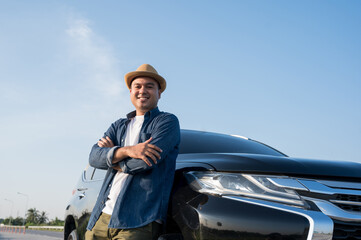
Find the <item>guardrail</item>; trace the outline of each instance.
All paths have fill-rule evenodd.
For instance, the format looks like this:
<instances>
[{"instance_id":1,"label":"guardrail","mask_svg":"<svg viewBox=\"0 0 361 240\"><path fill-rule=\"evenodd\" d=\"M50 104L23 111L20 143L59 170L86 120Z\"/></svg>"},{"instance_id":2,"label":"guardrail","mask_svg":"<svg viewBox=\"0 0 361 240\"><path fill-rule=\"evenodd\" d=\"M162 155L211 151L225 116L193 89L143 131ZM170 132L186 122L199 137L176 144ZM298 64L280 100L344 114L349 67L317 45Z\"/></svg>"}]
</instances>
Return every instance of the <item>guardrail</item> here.
<instances>
[{"instance_id":1,"label":"guardrail","mask_svg":"<svg viewBox=\"0 0 361 240\"><path fill-rule=\"evenodd\" d=\"M7 225L0 225L0 232L4 232L17 233L21 233L25 234L26 232L26 228L25 226L21 226Z\"/></svg>"},{"instance_id":2,"label":"guardrail","mask_svg":"<svg viewBox=\"0 0 361 240\"><path fill-rule=\"evenodd\" d=\"M0 232L18 233L26 234L26 228L33 230L52 230L63 231L65 227L61 226L29 226L27 227L23 226L5 225L0 225Z\"/></svg>"},{"instance_id":3,"label":"guardrail","mask_svg":"<svg viewBox=\"0 0 361 240\"><path fill-rule=\"evenodd\" d=\"M32 229L45 230L64 230L64 226L28 226L28 229Z\"/></svg>"}]
</instances>

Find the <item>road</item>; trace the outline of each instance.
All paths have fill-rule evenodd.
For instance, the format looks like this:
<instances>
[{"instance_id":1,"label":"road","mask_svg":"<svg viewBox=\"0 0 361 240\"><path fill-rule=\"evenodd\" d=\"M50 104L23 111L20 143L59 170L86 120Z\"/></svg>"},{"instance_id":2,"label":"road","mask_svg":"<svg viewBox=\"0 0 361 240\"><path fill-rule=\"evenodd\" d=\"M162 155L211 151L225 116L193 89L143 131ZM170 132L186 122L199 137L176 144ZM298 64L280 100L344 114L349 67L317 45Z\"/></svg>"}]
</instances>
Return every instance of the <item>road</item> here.
<instances>
[{"instance_id":1,"label":"road","mask_svg":"<svg viewBox=\"0 0 361 240\"><path fill-rule=\"evenodd\" d=\"M0 232L0 240L63 240L63 232L44 231L34 230L28 230L27 229L26 234L18 233L14 233Z\"/></svg>"}]
</instances>

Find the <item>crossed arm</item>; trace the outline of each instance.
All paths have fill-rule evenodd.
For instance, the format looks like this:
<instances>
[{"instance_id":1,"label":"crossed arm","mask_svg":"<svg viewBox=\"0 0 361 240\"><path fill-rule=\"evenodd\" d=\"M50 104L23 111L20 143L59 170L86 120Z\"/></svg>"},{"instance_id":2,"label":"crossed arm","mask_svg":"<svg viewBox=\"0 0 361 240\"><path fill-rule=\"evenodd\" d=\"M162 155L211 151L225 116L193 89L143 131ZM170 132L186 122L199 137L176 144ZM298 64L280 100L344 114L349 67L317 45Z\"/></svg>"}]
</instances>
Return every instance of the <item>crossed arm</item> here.
<instances>
[{"instance_id":1,"label":"crossed arm","mask_svg":"<svg viewBox=\"0 0 361 240\"><path fill-rule=\"evenodd\" d=\"M116 140L120 141L119 137L119 126L124 123L124 118L112 124L104 135L104 137L95 144L93 146L89 156L89 162L92 167L106 170L110 167L118 170L122 169L123 172L131 174L137 174L146 171L155 167L161 162L165 160L170 153L172 154L178 154L178 147L180 140L180 129L178 119L173 114L164 114L158 118L156 124L153 125L149 133L142 133L141 137L144 142L138 144L133 146L120 147L119 143Z\"/></svg>"},{"instance_id":2,"label":"crossed arm","mask_svg":"<svg viewBox=\"0 0 361 240\"><path fill-rule=\"evenodd\" d=\"M160 160L161 158L160 154L162 151L160 148L155 145L148 143L153 139L151 138L146 141L133 146L128 146L116 149L113 158L112 163L115 164L129 157L143 160L149 167L153 164L149 161L148 157L152 159L155 165L156 163L157 165L157 159ZM97 144L100 147L106 147L110 148L115 146L111 139L107 136L100 139ZM113 168L119 171L122 171L120 167L116 165Z\"/></svg>"}]
</instances>

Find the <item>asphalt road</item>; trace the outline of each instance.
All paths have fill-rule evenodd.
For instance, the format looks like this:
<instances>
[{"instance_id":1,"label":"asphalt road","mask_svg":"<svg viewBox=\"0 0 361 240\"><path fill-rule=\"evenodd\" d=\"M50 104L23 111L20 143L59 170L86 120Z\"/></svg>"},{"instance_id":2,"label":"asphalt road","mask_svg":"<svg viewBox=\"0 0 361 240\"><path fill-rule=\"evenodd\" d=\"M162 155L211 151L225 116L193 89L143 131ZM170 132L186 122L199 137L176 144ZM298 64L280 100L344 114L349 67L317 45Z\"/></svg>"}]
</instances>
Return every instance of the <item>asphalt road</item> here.
<instances>
[{"instance_id":1,"label":"asphalt road","mask_svg":"<svg viewBox=\"0 0 361 240\"><path fill-rule=\"evenodd\" d=\"M63 240L63 232L42 231L36 230L27 230L25 234L21 233L16 233L0 232L0 240Z\"/></svg>"}]
</instances>

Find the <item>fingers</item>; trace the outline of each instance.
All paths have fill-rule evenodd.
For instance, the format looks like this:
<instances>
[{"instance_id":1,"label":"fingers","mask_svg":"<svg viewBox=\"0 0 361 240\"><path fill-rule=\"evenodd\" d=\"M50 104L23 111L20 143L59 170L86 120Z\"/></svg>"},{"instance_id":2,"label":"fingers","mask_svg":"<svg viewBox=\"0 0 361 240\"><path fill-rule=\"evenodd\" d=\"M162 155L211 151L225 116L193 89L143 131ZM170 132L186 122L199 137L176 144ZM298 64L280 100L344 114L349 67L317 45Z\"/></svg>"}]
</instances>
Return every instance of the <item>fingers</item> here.
<instances>
[{"instance_id":1,"label":"fingers","mask_svg":"<svg viewBox=\"0 0 361 240\"><path fill-rule=\"evenodd\" d=\"M149 166L153 165L149 162L149 161L146 156L142 156L141 159Z\"/></svg>"},{"instance_id":2,"label":"fingers","mask_svg":"<svg viewBox=\"0 0 361 240\"><path fill-rule=\"evenodd\" d=\"M107 136L104 138L99 139L99 141L97 143L99 147L113 147L114 145L111 139Z\"/></svg>"},{"instance_id":3,"label":"fingers","mask_svg":"<svg viewBox=\"0 0 361 240\"><path fill-rule=\"evenodd\" d=\"M154 163L157 163L157 159L161 159L161 157L159 153L159 152L156 151L150 148L147 150L147 156L151 157L152 158Z\"/></svg>"},{"instance_id":4,"label":"fingers","mask_svg":"<svg viewBox=\"0 0 361 240\"><path fill-rule=\"evenodd\" d=\"M157 158L156 157L152 152L148 151L144 153L146 154L145 155L151 158L156 165L157 163Z\"/></svg>"},{"instance_id":5,"label":"fingers","mask_svg":"<svg viewBox=\"0 0 361 240\"><path fill-rule=\"evenodd\" d=\"M99 147L104 147L104 143L100 138L99 141L98 140L97 144Z\"/></svg>"},{"instance_id":6,"label":"fingers","mask_svg":"<svg viewBox=\"0 0 361 240\"><path fill-rule=\"evenodd\" d=\"M152 144L150 144L150 141L154 138L150 137L149 139L144 142L143 143L144 149L142 155L143 155L141 159L143 159L143 157L144 155L147 160L149 159L147 157L151 158L156 165L157 163L157 159L161 159L160 153L163 151L158 147ZM150 166L152 166L148 164L149 162L150 161L145 162Z\"/></svg>"},{"instance_id":7,"label":"fingers","mask_svg":"<svg viewBox=\"0 0 361 240\"><path fill-rule=\"evenodd\" d=\"M156 145L150 144L148 143L152 140L152 136L151 138L144 142L145 145L145 149L144 154L153 160L154 163L157 164L157 159L161 159L160 153L163 151L158 147Z\"/></svg>"},{"instance_id":8,"label":"fingers","mask_svg":"<svg viewBox=\"0 0 361 240\"><path fill-rule=\"evenodd\" d=\"M150 144L149 143L152 139L152 137L151 137L146 141L143 143L145 144L149 147L154 148L156 151L161 152L163 151L158 147L156 145Z\"/></svg>"},{"instance_id":9,"label":"fingers","mask_svg":"<svg viewBox=\"0 0 361 240\"><path fill-rule=\"evenodd\" d=\"M151 136L150 138L143 143L148 144L152 139L152 137Z\"/></svg>"},{"instance_id":10,"label":"fingers","mask_svg":"<svg viewBox=\"0 0 361 240\"><path fill-rule=\"evenodd\" d=\"M106 139L108 142L107 147L113 147L114 145L114 144L111 139L107 136L106 135Z\"/></svg>"},{"instance_id":11,"label":"fingers","mask_svg":"<svg viewBox=\"0 0 361 240\"><path fill-rule=\"evenodd\" d=\"M157 160L161 159L161 154L159 153L163 152L160 148L152 144L150 144L150 142L153 138L152 137L142 143L139 143L133 146L127 146L126 155L129 157L133 158L140 159L143 161L150 167L154 164L158 164ZM98 145L101 147L110 147L114 145L110 138L106 137L99 140Z\"/></svg>"},{"instance_id":12,"label":"fingers","mask_svg":"<svg viewBox=\"0 0 361 240\"><path fill-rule=\"evenodd\" d=\"M163 150L162 150L158 147L157 146L152 144L148 144L148 147L153 149L157 151L158 152L163 152Z\"/></svg>"}]
</instances>

